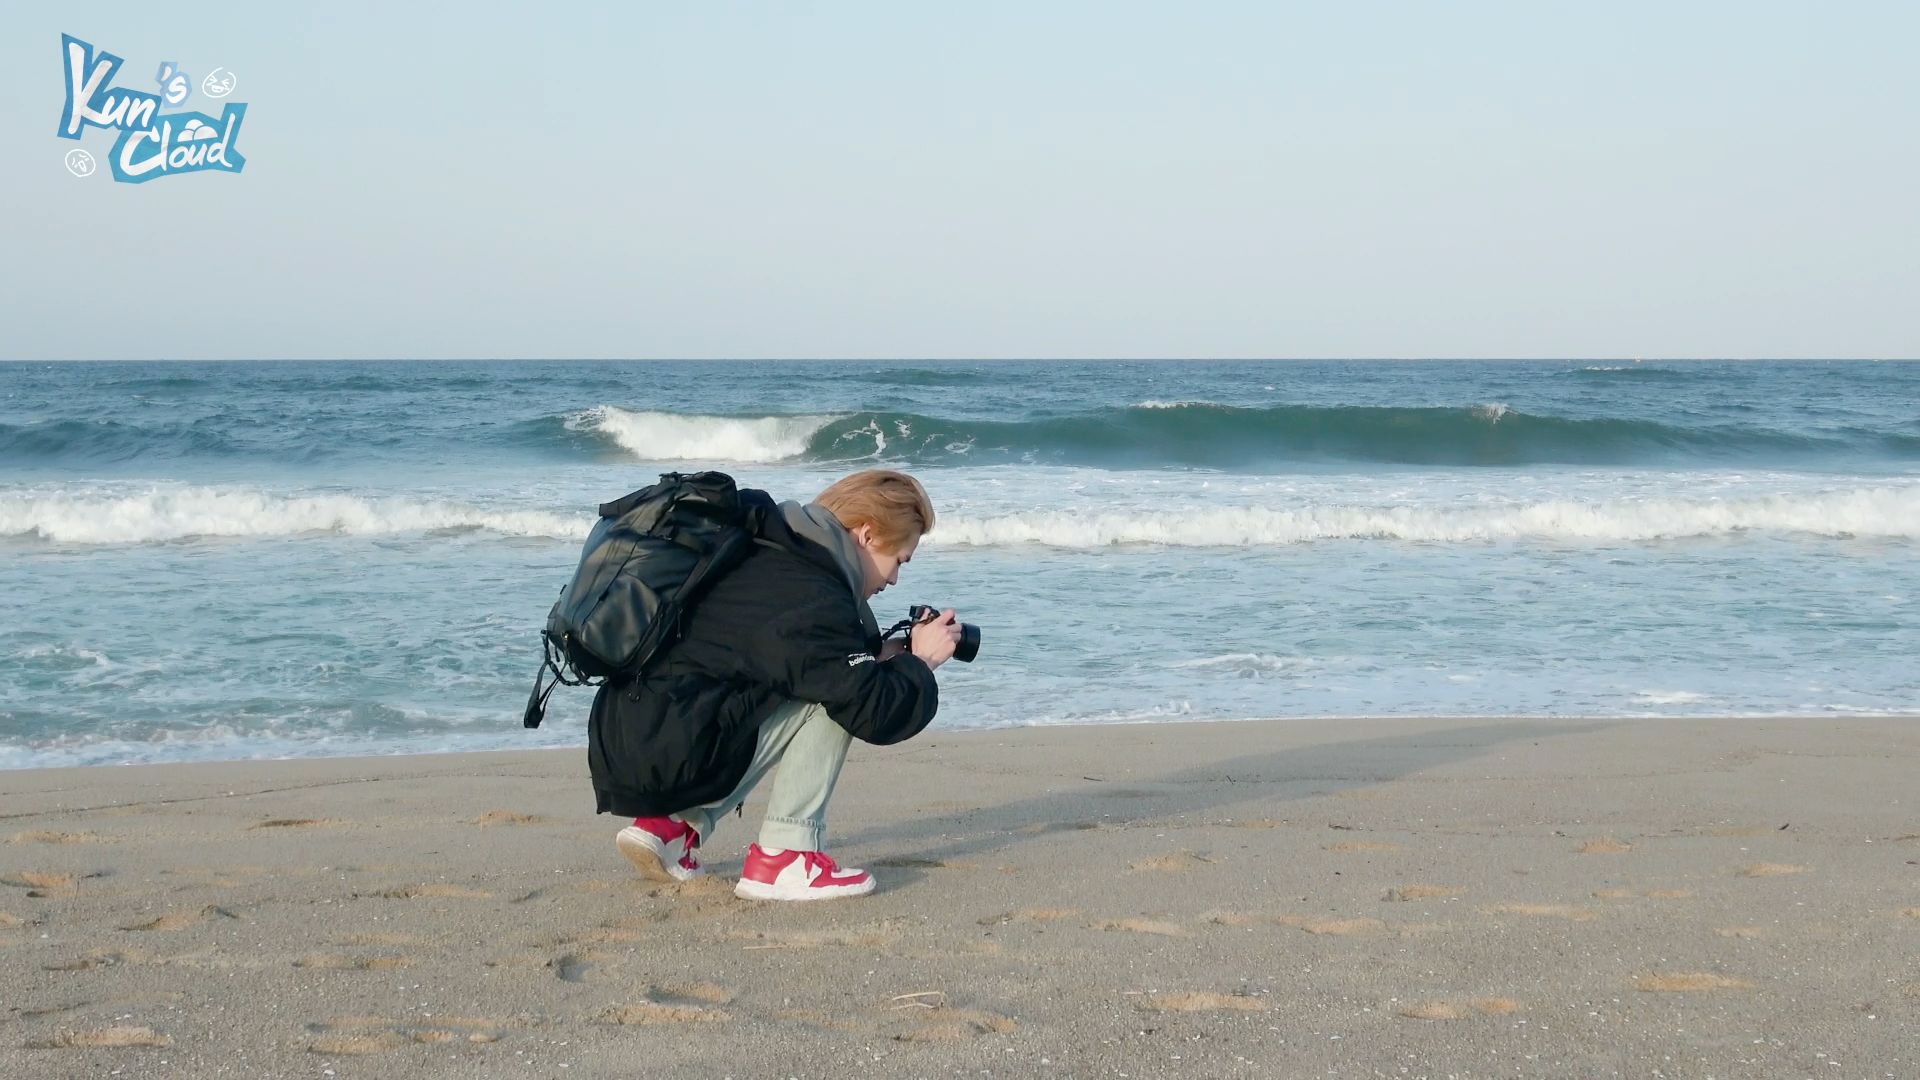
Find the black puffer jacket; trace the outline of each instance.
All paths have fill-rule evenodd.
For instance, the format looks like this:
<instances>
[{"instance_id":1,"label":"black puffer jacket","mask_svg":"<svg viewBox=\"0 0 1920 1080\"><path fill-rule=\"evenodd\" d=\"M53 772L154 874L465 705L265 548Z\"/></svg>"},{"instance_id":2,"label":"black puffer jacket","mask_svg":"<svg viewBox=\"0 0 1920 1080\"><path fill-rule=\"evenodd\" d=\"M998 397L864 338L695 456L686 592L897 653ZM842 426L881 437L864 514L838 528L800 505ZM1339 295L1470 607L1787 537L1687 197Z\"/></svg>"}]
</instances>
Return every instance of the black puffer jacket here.
<instances>
[{"instance_id":1,"label":"black puffer jacket","mask_svg":"<svg viewBox=\"0 0 1920 1080\"><path fill-rule=\"evenodd\" d=\"M628 816L661 816L718 800L736 787L752 760L760 724L787 700L818 702L853 736L872 743L895 744L921 732L934 716L939 698L932 669L909 652L882 663L876 659L880 644L870 616L833 552L792 530L779 513L769 513L751 554L713 585L686 620L682 638L659 657L639 681L609 681L596 695L589 721L589 760L599 811Z\"/></svg>"}]
</instances>

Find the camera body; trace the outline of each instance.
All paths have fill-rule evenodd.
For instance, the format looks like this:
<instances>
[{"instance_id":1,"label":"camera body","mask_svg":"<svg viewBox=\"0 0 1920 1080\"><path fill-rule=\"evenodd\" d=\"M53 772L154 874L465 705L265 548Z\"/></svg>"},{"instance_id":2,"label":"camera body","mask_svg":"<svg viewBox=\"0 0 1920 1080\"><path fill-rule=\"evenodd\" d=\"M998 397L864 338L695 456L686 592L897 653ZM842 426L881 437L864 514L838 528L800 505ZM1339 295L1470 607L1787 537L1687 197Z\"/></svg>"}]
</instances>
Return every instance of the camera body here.
<instances>
[{"instance_id":1,"label":"camera body","mask_svg":"<svg viewBox=\"0 0 1920 1080\"><path fill-rule=\"evenodd\" d=\"M970 663L977 657L981 636L980 629L974 624L959 623L961 635L954 652L954 659ZM937 619L940 614L939 609L930 605L915 604L909 607L909 619L894 628L898 630Z\"/></svg>"}]
</instances>

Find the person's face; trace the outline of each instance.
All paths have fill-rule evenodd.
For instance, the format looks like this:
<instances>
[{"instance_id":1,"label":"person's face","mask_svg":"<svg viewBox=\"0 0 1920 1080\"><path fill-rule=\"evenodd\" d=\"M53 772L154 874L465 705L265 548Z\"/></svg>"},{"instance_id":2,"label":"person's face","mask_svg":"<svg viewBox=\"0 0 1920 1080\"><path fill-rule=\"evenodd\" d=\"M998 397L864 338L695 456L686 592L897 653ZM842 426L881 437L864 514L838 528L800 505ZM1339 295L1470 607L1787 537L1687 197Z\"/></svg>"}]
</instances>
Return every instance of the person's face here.
<instances>
[{"instance_id":1,"label":"person's face","mask_svg":"<svg viewBox=\"0 0 1920 1080\"><path fill-rule=\"evenodd\" d=\"M917 547L918 538L911 539L900 550L890 550L876 538L870 525L863 525L853 531L853 535L858 542L862 561L864 597L870 598L897 582L901 567L910 561Z\"/></svg>"}]
</instances>

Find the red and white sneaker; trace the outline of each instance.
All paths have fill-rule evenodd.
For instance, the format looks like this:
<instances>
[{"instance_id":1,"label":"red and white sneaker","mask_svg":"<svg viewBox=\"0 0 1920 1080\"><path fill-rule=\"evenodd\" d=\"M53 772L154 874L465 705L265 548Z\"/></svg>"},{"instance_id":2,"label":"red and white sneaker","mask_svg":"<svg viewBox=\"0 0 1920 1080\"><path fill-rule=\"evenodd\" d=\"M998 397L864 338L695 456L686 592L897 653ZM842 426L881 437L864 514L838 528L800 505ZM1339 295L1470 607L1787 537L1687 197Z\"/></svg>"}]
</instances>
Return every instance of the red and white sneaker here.
<instances>
[{"instance_id":1,"label":"red and white sneaker","mask_svg":"<svg viewBox=\"0 0 1920 1080\"><path fill-rule=\"evenodd\" d=\"M749 846L740 880L734 891L738 897L755 900L806 901L866 895L877 887L874 877L864 870L842 869L828 856L818 851L785 850L770 854L755 843Z\"/></svg>"},{"instance_id":2,"label":"red and white sneaker","mask_svg":"<svg viewBox=\"0 0 1920 1080\"><path fill-rule=\"evenodd\" d=\"M632 825L622 829L616 839L616 847L645 877L658 881L686 881L704 872L694 851L700 842L697 832L683 822L667 817L635 818Z\"/></svg>"}]
</instances>

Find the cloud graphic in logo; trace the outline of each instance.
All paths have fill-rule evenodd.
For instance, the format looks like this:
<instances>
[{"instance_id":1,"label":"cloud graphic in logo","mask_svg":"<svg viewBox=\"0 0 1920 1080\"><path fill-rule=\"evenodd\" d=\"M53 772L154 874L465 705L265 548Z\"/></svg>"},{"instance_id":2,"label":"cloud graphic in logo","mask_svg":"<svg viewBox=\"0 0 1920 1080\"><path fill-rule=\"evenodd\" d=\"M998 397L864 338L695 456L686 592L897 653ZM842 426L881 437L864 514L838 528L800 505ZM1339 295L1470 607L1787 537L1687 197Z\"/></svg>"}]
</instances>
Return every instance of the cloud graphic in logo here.
<instances>
[{"instance_id":1,"label":"cloud graphic in logo","mask_svg":"<svg viewBox=\"0 0 1920 1080\"><path fill-rule=\"evenodd\" d=\"M216 68L206 76L202 83L201 89L206 96L214 98L223 98L232 93L237 86L237 76L223 68Z\"/></svg>"},{"instance_id":2,"label":"cloud graphic in logo","mask_svg":"<svg viewBox=\"0 0 1920 1080\"><path fill-rule=\"evenodd\" d=\"M190 119L183 128L179 137L178 141L184 143L205 140L213 140L219 137L218 132L212 127L197 119Z\"/></svg>"},{"instance_id":3,"label":"cloud graphic in logo","mask_svg":"<svg viewBox=\"0 0 1920 1080\"><path fill-rule=\"evenodd\" d=\"M71 150L66 154L64 159L66 167L70 173L76 177L84 178L92 174L97 168L95 160L89 152L83 149L76 148Z\"/></svg>"}]
</instances>

